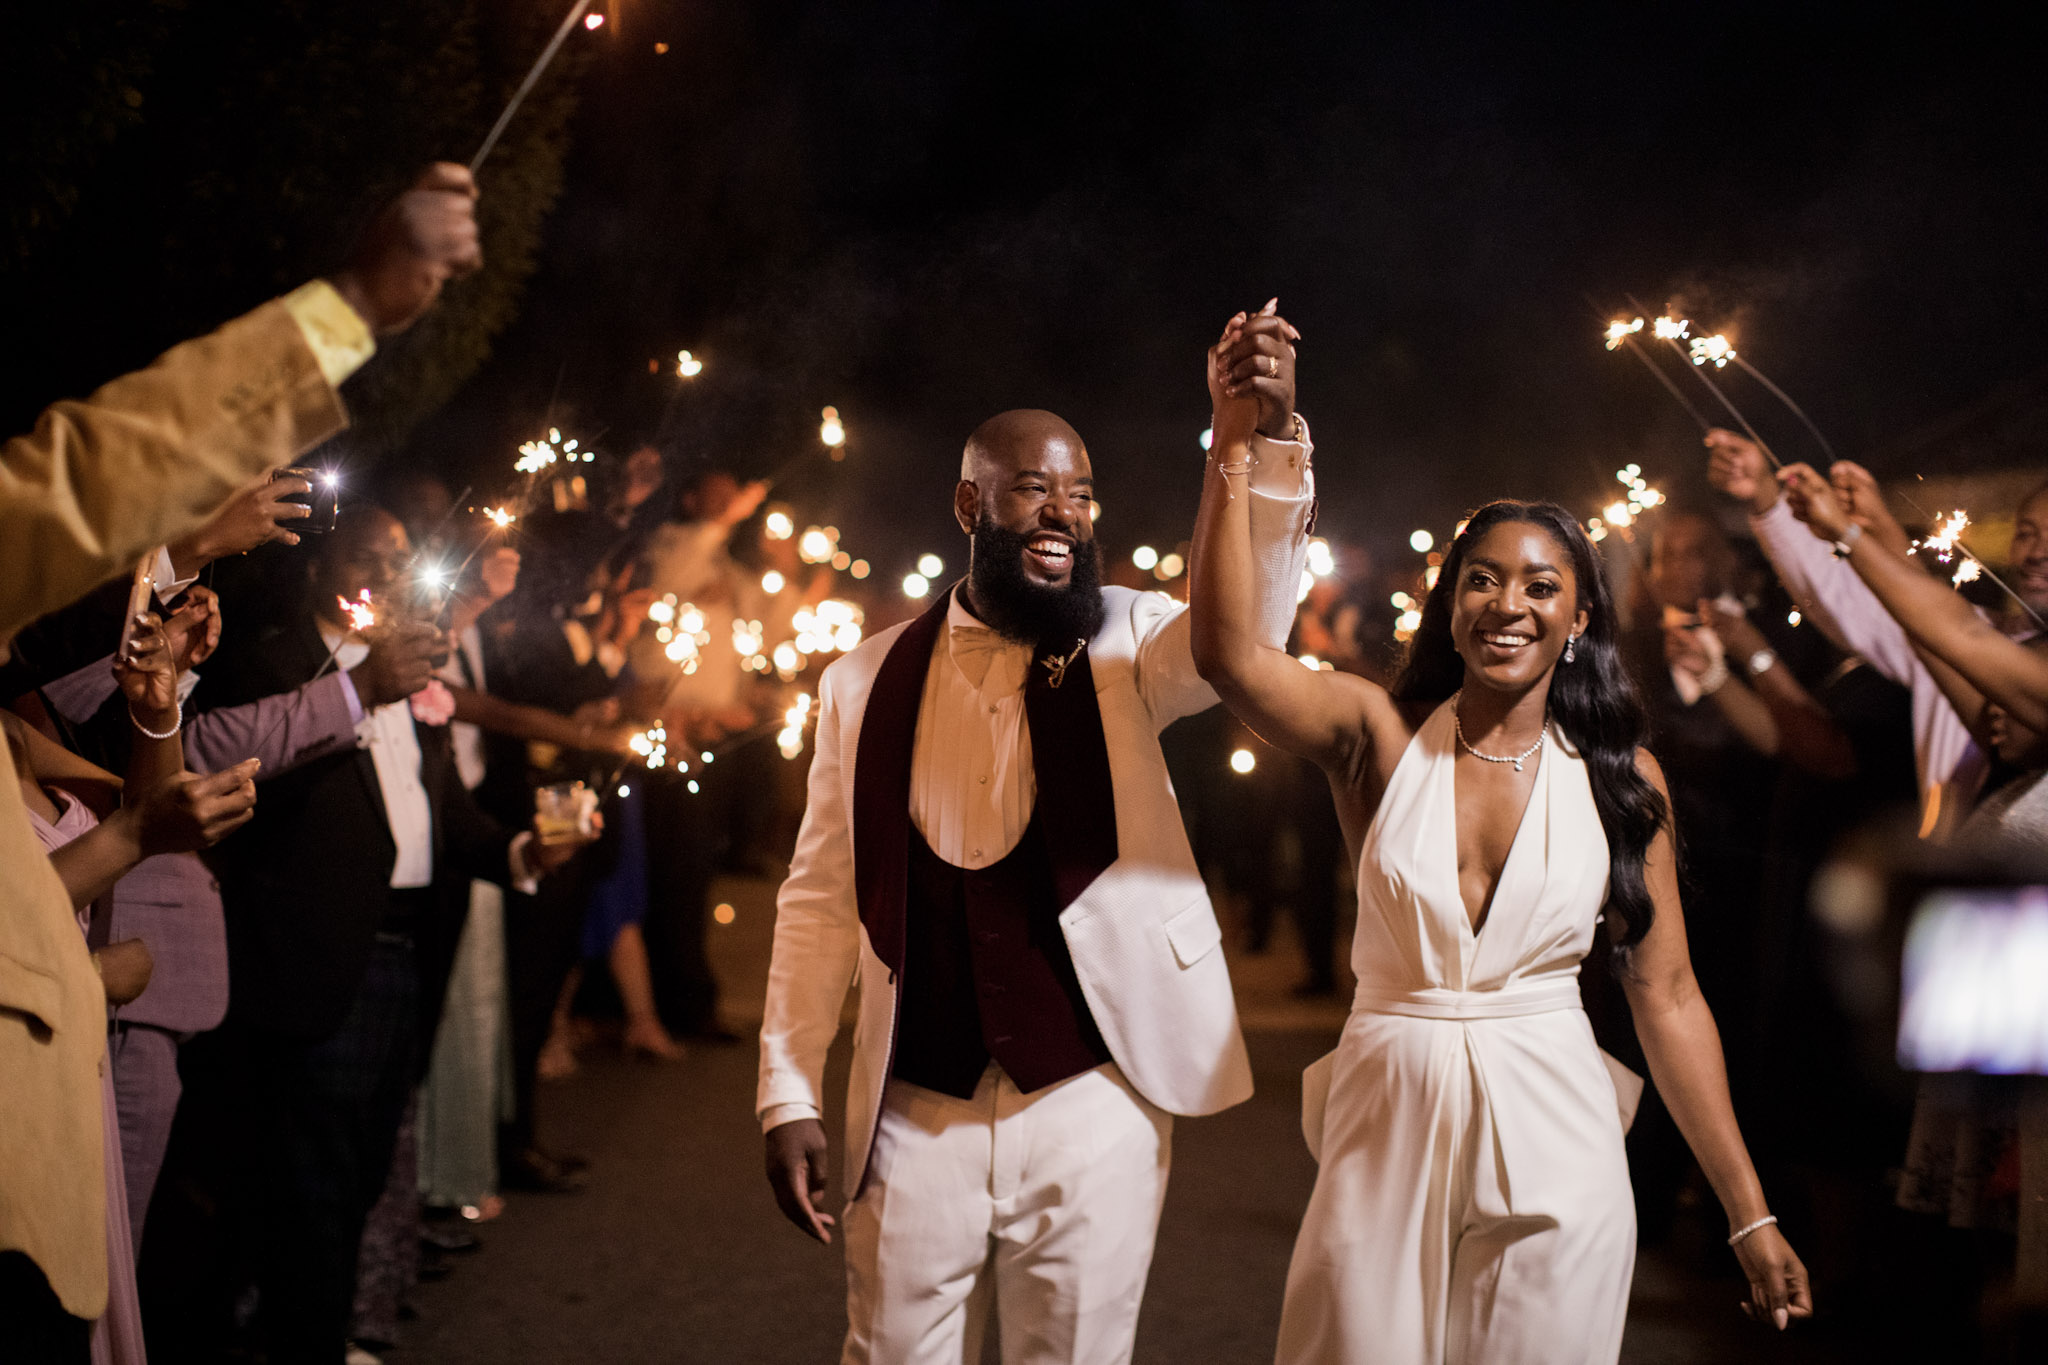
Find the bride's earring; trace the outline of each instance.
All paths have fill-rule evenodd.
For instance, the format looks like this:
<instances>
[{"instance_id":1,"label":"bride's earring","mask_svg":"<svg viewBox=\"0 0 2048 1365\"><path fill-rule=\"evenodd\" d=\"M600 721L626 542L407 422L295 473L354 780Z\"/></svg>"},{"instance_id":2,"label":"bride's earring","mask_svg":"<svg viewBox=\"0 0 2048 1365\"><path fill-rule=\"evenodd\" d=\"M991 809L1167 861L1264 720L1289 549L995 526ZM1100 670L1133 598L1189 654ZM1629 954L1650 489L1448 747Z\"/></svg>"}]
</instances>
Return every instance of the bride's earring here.
<instances>
[{"instance_id":1,"label":"bride's earring","mask_svg":"<svg viewBox=\"0 0 2048 1365\"><path fill-rule=\"evenodd\" d=\"M1567 646L1563 654L1563 662L1568 664L1574 661L1577 636L1568 636Z\"/></svg>"}]
</instances>

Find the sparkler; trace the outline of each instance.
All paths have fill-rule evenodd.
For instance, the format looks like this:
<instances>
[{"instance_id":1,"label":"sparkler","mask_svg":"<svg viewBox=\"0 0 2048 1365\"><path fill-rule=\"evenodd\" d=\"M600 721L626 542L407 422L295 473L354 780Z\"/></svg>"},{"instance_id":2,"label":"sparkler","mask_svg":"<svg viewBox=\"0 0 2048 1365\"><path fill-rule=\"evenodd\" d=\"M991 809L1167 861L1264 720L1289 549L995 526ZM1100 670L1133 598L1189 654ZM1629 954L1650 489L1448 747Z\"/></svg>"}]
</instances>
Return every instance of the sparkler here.
<instances>
[{"instance_id":1,"label":"sparkler","mask_svg":"<svg viewBox=\"0 0 2048 1365\"><path fill-rule=\"evenodd\" d=\"M1725 368L1730 361L1738 359L1737 353L1724 334L1716 334L1711 336L1693 336L1689 343L1689 352L1694 366L1701 366L1711 363L1718 369Z\"/></svg>"},{"instance_id":2,"label":"sparkler","mask_svg":"<svg viewBox=\"0 0 2048 1365\"><path fill-rule=\"evenodd\" d=\"M336 599L338 608L346 620L350 631L359 634L368 631L376 625L377 617L370 590L366 588L360 591L355 601L338 595ZM335 653L330 652L330 662Z\"/></svg>"},{"instance_id":3,"label":"sparkler","mask_svg":"<svg viewBox=\"0 0 2048 1365\"><path fill-rule=\"evenodd\" d=\"M583 19L593 0L576 0L553 36L544 48L510 99L469 164L469 171L474 176L492 151L521 104L553 59L579 20ZM603 16L596 16L601 24Z\"/></svg>"},{"instance_id":4,"label":"sparkler","mask_svg":"<svg viewBox=\"0 0 2048 1365\"><path fill-rule=\"evenodd\" d=\"M1802 423L1823 449L1830 463L1834 462L1835 454L1831 445L1816 425L1793 399L1745 358L1731 350L1728 358L1775 397Z\"/></svg>"},{"instance_id":5,"label":"sparkler","mask_svg":"<svg viewBox=\"0 0 2048 1365\"><path fill-rule=\"evenodd\" d=\"M1758 447L1774 469L1781 469L1783 464L1756 430L1733 404L1719 386L1697 365L1688 362L1687 366ZM1689 334L1690 321L1666 315L1658 317L1653 325L1654 334L1684 360L1691 360L1687 352L1678 343ZM1639 308L1639 304L1631 297L1630 303Z\"/></svg>"},{"instance_id":6,"label":"sparkler","mask_svg":"<svg viewBox=\"0 0 2048 1365\"><path fill-rule=\"evenodd\" d=\"M1649 356L1636 346L1625 347L1642 364L1671 396L1696 422L1704 434L1712 426L1678 387ZM1613 320L1606 323L1605 340L1606 348L1611 351L1622 349L1630 338L1644 329L1645 321L1640 315L1631 320ZM1589 307L1599 316L1598 308L1589 295L1585 297Z\"/></svg>"}]
</instances>

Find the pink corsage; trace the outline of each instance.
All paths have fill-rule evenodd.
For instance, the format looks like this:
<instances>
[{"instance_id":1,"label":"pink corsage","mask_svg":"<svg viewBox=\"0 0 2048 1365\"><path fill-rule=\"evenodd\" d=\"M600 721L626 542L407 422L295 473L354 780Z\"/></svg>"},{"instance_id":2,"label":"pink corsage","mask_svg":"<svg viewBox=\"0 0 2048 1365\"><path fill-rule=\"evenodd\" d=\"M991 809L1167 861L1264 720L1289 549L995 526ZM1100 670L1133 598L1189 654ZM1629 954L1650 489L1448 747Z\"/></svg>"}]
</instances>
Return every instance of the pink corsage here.
<instances>
[{"instance_id":1,"label":"pink corsage","mask_svg":"<svg viewBox=\"0 0 2048 1365\"><path fill-rule=\"evenodd\" d=\"M413 694L408 700L413 717L420 723L432 726L447 725L455 714L455 703L452 695L443 683L437 679L429 681L425 688Z\"/></svg>"}]
</instances>

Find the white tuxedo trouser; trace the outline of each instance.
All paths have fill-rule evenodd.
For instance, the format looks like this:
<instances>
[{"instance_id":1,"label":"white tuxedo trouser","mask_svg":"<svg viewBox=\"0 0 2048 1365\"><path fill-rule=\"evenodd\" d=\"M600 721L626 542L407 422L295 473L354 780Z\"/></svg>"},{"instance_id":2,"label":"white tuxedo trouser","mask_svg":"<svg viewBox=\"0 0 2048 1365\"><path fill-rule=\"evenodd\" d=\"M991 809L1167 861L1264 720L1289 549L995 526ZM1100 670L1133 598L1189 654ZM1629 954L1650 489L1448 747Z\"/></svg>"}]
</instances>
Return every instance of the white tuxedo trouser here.
<instances>
[{"instance_id":1,"label":"white tuxedo trouser","mask_svg":"<svg viewBox=\"0 0 2048 1365\"><path fill-rule=\"evenodd\" d=\"M891 1079L884 1096L867 1188L843 1213L848 1279L849 1328L842 1365L979 1365L989 1310L997 1310L1003 1365L1114 1365L1129 1361L1170 1167L1172 1116L1139 1096L1112 1062L1027 1096L992 1062L968 1101Z\"/></svg>"}]
</instances>

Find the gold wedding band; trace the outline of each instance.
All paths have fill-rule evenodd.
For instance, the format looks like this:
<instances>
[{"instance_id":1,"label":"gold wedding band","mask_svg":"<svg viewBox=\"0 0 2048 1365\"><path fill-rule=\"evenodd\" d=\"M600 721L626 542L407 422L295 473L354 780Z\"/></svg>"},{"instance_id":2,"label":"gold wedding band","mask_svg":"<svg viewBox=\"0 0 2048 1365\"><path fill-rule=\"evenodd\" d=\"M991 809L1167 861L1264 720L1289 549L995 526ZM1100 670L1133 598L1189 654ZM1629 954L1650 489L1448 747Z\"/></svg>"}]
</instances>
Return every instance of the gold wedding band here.
<instances>
[{"instance_id":1,"label":"gold wedding band","mask_svg":"<svg viewBox=\"0 0 2048 1365\"><path fill-rule=\"evenodd\" d=\"M1268 370L1268 377L1276 378L1280 371L1280 363L1276 355L1267 357L1271 368Z\"/></svg>"}]
</instances>

